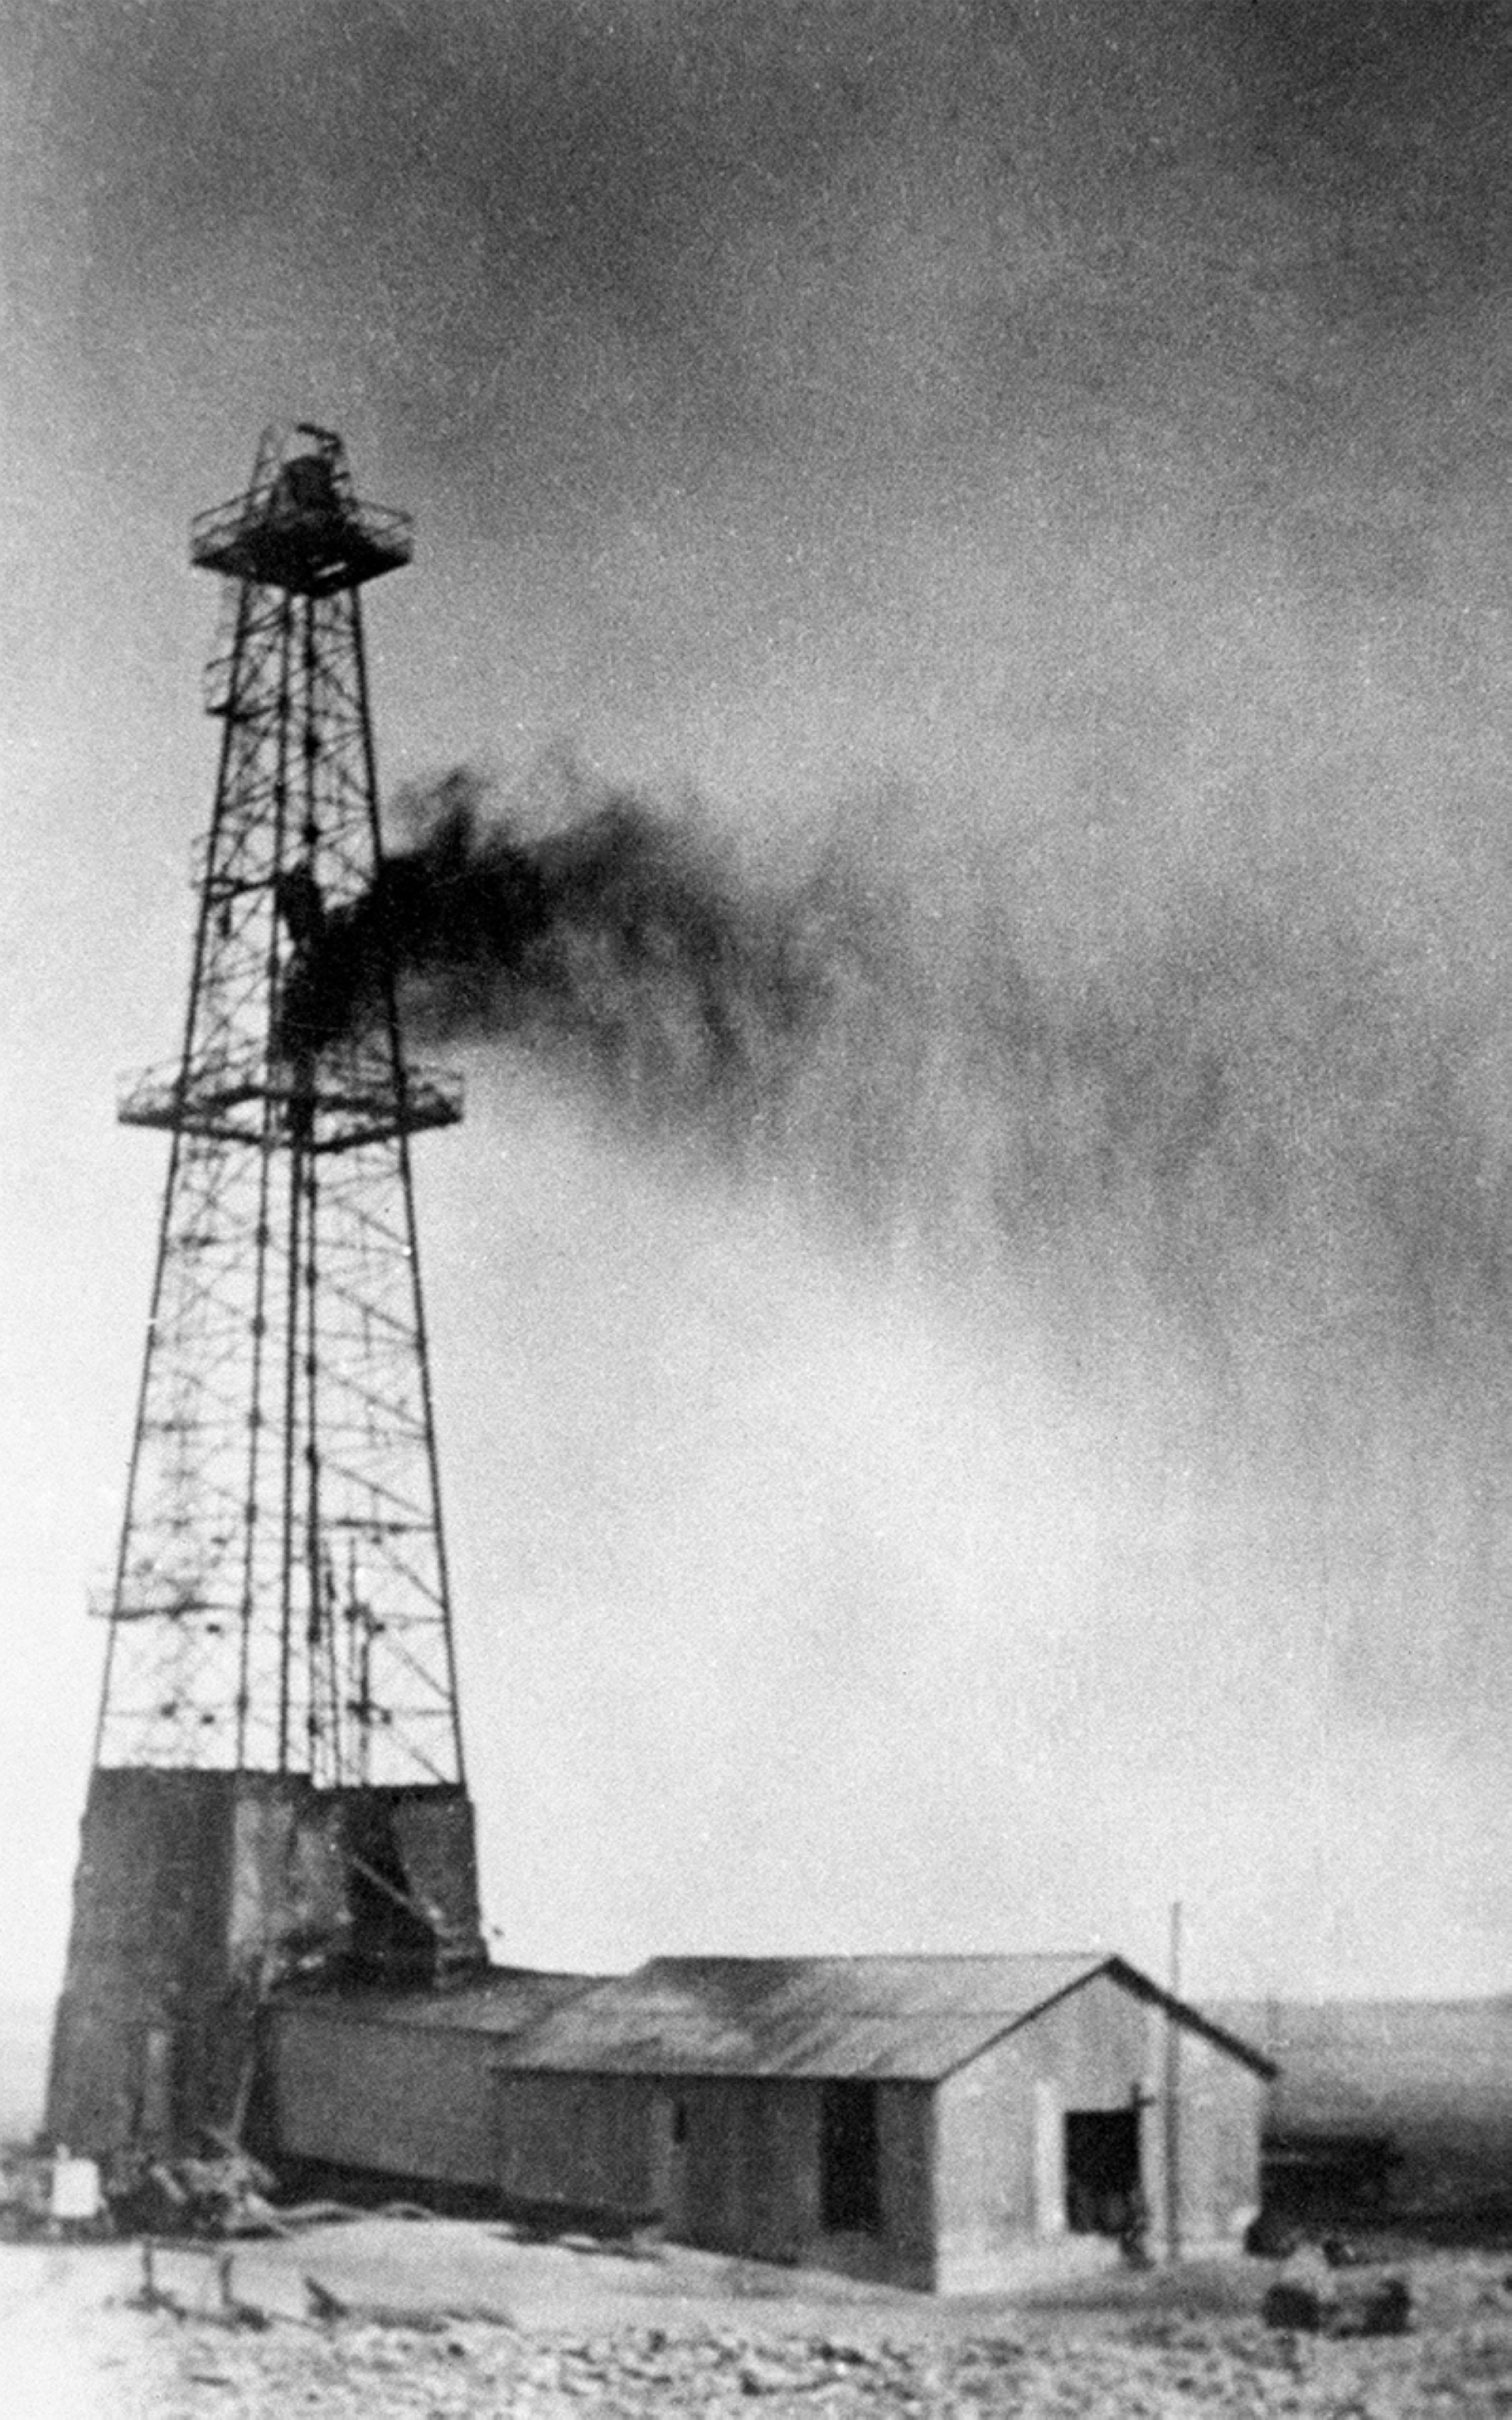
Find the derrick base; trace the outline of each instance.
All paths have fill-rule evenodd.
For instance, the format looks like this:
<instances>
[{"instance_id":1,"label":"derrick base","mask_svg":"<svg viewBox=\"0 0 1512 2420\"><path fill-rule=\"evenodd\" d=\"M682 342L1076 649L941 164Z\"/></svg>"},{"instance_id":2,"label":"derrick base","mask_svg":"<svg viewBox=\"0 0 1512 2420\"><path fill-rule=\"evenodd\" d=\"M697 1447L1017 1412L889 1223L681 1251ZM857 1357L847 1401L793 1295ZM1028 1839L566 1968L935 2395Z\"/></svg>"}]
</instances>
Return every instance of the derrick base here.
<instances>
[{"instance_id":1,"label":"derrick base","mask_svg":"<svg viewBox=\"0 0 1512 2420\"><path fill-rule=\"evenodd\" d=\"M129 2149L177 2156L209 2149L216 2132L244 2138L257 2105L258 2009L275 1985L433 1987L474 1976L486 1962L479 1914L472 1807L463 1787L446 1783L323 1790L303 1776L138 1767L95 1770L84 1817L68 1964L54 2026L45 2124L52 2139L104 2161Z\"/></svg>"}]
</instances>

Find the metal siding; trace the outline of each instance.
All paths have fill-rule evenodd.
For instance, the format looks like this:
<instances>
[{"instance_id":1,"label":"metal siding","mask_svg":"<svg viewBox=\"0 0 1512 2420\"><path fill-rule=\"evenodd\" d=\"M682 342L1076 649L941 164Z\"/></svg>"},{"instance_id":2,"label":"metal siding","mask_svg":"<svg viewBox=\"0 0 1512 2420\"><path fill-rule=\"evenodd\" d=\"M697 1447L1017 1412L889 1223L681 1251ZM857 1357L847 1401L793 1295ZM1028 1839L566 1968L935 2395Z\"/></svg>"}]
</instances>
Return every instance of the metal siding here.
<instances>
[{"instance_id":1,"label":"metal siding","mask_svg":"<svg viewBox=\"0 0 1512 2420\"><path fill-rule=\"evenodd\" d=\"M686 2098L688 2113L687 2208L689 2241L710 2248L738 2252L748 2247L748 2148L746 2132L750 2111L750 2087L742 2079L706 2080L691 2087Z\"/></svg>"},{"instance_id":2,"label":"metal siding","mask_svg":"<svg viewBox=\"0 0 1512 2420\"><path fill-rule=\"evenodd\" d=\"M927 2085L901 2083L878 2086L884 2260L883 2273L892 2283L927 2290L934 2285L935 2207L934 2200L935 2126L933 2088Z\"/></svg>"},{"instance_id":3,"label":"metal siding","mask_svg":"<svg viewBox=\"0 0 1512 2420\"><path fill-rule=\"evenodd\" d=\"M487 2038L316 2016L285 2007L273 2018L272 2076L277 2143L286 2156L429 2181L486 2187L494 2178L488 2066L497 2045Z\"/></svg>"},{"instance_id":4,"label":"metal siding","mask_svg":"<svg viewBox=\"0 0 1512 2420\"><path fill-rule=\"evenodd\" d=\"M1214 2056L1206 2082L1202 2122L1204 2198L1193 2211L1193 2247L1206 2243L1215 2248L1239 2245L1260 2203L1260 2143L1267 2101L1266 2082L1232 2062Z\"/></svg>"},{"instance_id":5,"label":"metal siding","mask_svg":"<svg viewBox=\"0 0 1512 2420\"><path fill-rule=\"evenodd\" d=\"M993 2049L941 2085L935 2095L935 2281L947 2290L969 2290L993 2281L994 2265L1004 2249L1033 2238L1036 2217L1035 2080L1019 2055L1017 2036Z\"/></svg>"},{"instance_id":6,"label":"metal siding","mask_svg":"<svg viewBox=\"0 0 1512 2420\"><path fill-rule=\"evenodd\" d=\"M800 2079L697 2078L669 2086L638 2077L542 2073L503 2070L495 2074L497 2185L504 2196L524 2203L547 2203L642 2222L662 2221L676 2241L737 2256L782 2261L810 2261L893 2283L926 2288L932 2283L932 2123L928 2087L880 2085L878 2112L883 2228L876 2238L826 2235L820 2217L820 2083ZM666 2210L667 2171L657 2149L672 2100L682 2102L687 2118L681 2212Z\"/></svg>"},{"instance_id":7,"label":"metal siding","mask_svg":"<svg viewBox=\"0 0 1512 2420\"><path fill-rule=\"evenodd\" d=\"M761 2149L764 2173L759 2177L762 2239L774 2258L799 2257L822 2234L819 2152L821 2119L821 2087L813 2082L804 2081L762 2088L760 2105L764 2122Z\"/></svg>"},{"instance_id":8,"label":"metal siding","mask_svg":"<svg viewBox=\"0 0 1512 2420\"><path fill-rule=\"evenodd\" d=\"M1052 2226L1036 2185L1036 2099L1053 2091L1060 2111L1127 2109L1136 2088L1145 2102L1144 2180L1157 2251L1164 2241L1164 2114L1165 2013L1109 1975L1101 1975L1037 2016L938 2087L936 2277L946 2290L985 2290L1026 2274L1029 2257L1082 2267L1117 2257L1116 2248L1096 2238L1072 2238ZM1259 2118L1265 2079L1213 2039L1182 2025L1180 2160L1183 2248L1215 2248L1234 2242L1257 2197Z\"/></svg>"},{"instance_id":9,"label":"metal siding","mask_svg":"<svg viewBox=\"0 0 1512 2420\"><path fill-rule=\"evenodd\" d=\"M1160 2076L1151 2068L1157 2043L1164 2036L1164 2016L1106 1975L1095 1977L1084 1989L1031 2019L1015 2037L1019 2057L1027 2072L1056 2079L1065 2109L1111 2111L1129 2107L1134 2087L1146 2091L1156 2088Z\"/></svg>"},{"instance_id":10,"label":"metal siding","mask_svg":"<svg viewBox=\"0 0 1512 2420\"><path fill-rule=\"evenodd\" d=\"M902 2285L928 2287L932 2274L932 2131L927 2086L889 2083L878 2084L878 2152L882 2226L877 2236L827 2233L821 2217L821 2080L711 2077L690 2083L683 2096L688 2112L689 2184L685 2240L709 2249L770 2259L813 2263Z\"/></svg>"},{"instance_id":11,"label":"metal siding","mask_svg":"<svg viewBox=\"0 0 1512 2420\"><path fill-rule=\"evenodd\" d=\"M494 2179L503 2195L521 2203L556 2203L570 2209L600 2211L639 2223L655 2214L654 2134L655 2087L637 2078L505 2073L493 2075Z\"/></svg>"}]
</instances>

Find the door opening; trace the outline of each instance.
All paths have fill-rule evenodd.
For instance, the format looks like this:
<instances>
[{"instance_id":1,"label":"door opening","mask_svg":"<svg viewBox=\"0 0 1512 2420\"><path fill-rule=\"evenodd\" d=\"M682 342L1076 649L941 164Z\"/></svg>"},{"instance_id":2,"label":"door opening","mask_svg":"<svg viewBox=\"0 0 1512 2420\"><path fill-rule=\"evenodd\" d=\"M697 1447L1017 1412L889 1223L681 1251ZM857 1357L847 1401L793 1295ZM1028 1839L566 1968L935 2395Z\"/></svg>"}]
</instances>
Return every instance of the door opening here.
<instances>
[{"instance_id":1,"label":"door opening","mask_svg":"<svg viewBox=\"0 0 1512 2420\"><path fill-rule=\"evenodd\" d=\"M876 2089L872 2083L846 2079L824 2084L821 2115L821 2220L826 2231L879 2233L882 2223Z\"/></svg>"},{"instance_id":2,"label":"door opening","mask_svg":"<svg viewBox=\"0 0 1512 2420\"><path fill-rule=\"evenodd\" d=\"M1135 2107L1110 2111L1069 2111L1065 2118L1065 2180L1067 2225L1071 2232L1123 2238L1136 2224L1143 2206L1139 2155L1139 2117Z\"/></svg>"}]
</instances>

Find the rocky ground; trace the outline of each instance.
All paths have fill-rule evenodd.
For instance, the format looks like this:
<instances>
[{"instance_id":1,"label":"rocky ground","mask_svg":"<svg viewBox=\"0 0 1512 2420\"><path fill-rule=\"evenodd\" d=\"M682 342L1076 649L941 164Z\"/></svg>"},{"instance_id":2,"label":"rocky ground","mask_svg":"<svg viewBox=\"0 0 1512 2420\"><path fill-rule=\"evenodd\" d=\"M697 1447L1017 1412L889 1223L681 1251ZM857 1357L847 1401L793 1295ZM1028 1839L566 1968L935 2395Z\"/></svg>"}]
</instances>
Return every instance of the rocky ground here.
<instances>
[{"instance_id":1,"label":"rocky ground","mask_svg":"<svg viewBox=\"0 0 1512 2420\"><path fill-rule=\"evenodd\" d=\"M1179 2420L1207 2412L1325 2420L1417 2420L1417 2415L1512 2414L1512 2259L1488 2254L1413 2254L1392 2263L1412 2290L1412 2326L1405 2335L1355 2339L1294 2334L1266 2326L1259 2307L1274 2273L1262 2264L1109 2281L1071 2302L952 2304L675 2255L642 2264L571 2249L502 2245L485 2230L414 2226L400 2240L367 2227L285 2247L238 2249L227 2279L211 2255L161 2255L153 2270L162 2306L141 2308L142 2259L138 2247L0 2247L0 2412L15 2420L481 2420L481 2416L752 2412L772 2420L884 2420L884 2415L1022 2415L1022 2420Z\"/></svg>"}]
</instances>

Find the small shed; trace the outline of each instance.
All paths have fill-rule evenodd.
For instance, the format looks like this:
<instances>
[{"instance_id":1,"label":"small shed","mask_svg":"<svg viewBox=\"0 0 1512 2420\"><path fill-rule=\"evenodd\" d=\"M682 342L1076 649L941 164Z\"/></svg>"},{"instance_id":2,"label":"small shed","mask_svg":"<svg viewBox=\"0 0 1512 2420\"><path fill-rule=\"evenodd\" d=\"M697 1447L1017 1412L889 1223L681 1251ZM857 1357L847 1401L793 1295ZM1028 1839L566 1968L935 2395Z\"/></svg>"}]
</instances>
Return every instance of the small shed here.
<instances>
[{"instance_id":1,"label":"small shed","mask_svg":"<svg viewBox=\"0 0 1512 2420\"><path fill-rule=\"evenodd\" d=\"M282 2162L300 2168L496 2198L498 2166L489 2115L491 2069L503 2044L595 1983L593 1977L497 1966L471 1982L442 1990L289 1992L271 2005L264 2070L270 2100L270 2147Z\"/></svg>"},{"instance_id":2,"label":"small shed","mask_svg":"<svg viewBox=\"0 0 1512 2420\"><path fill-rule=\"evenodd\" d=\"M981 2292L1119 2258L1120 2240L1145 2223L1152 2254L1237 2248L1258 2208L1261 2116L1273 2068L1262 2055L1114 1955L1088 1954L772 1960L665 1958L573 1996L500 2046L493 2060L496 2177L505 2201L602 2211L622 2226L657 2225L670 2239L745 2257L809 2263L924 2289Z\"/></svg>"}]
</instances>

